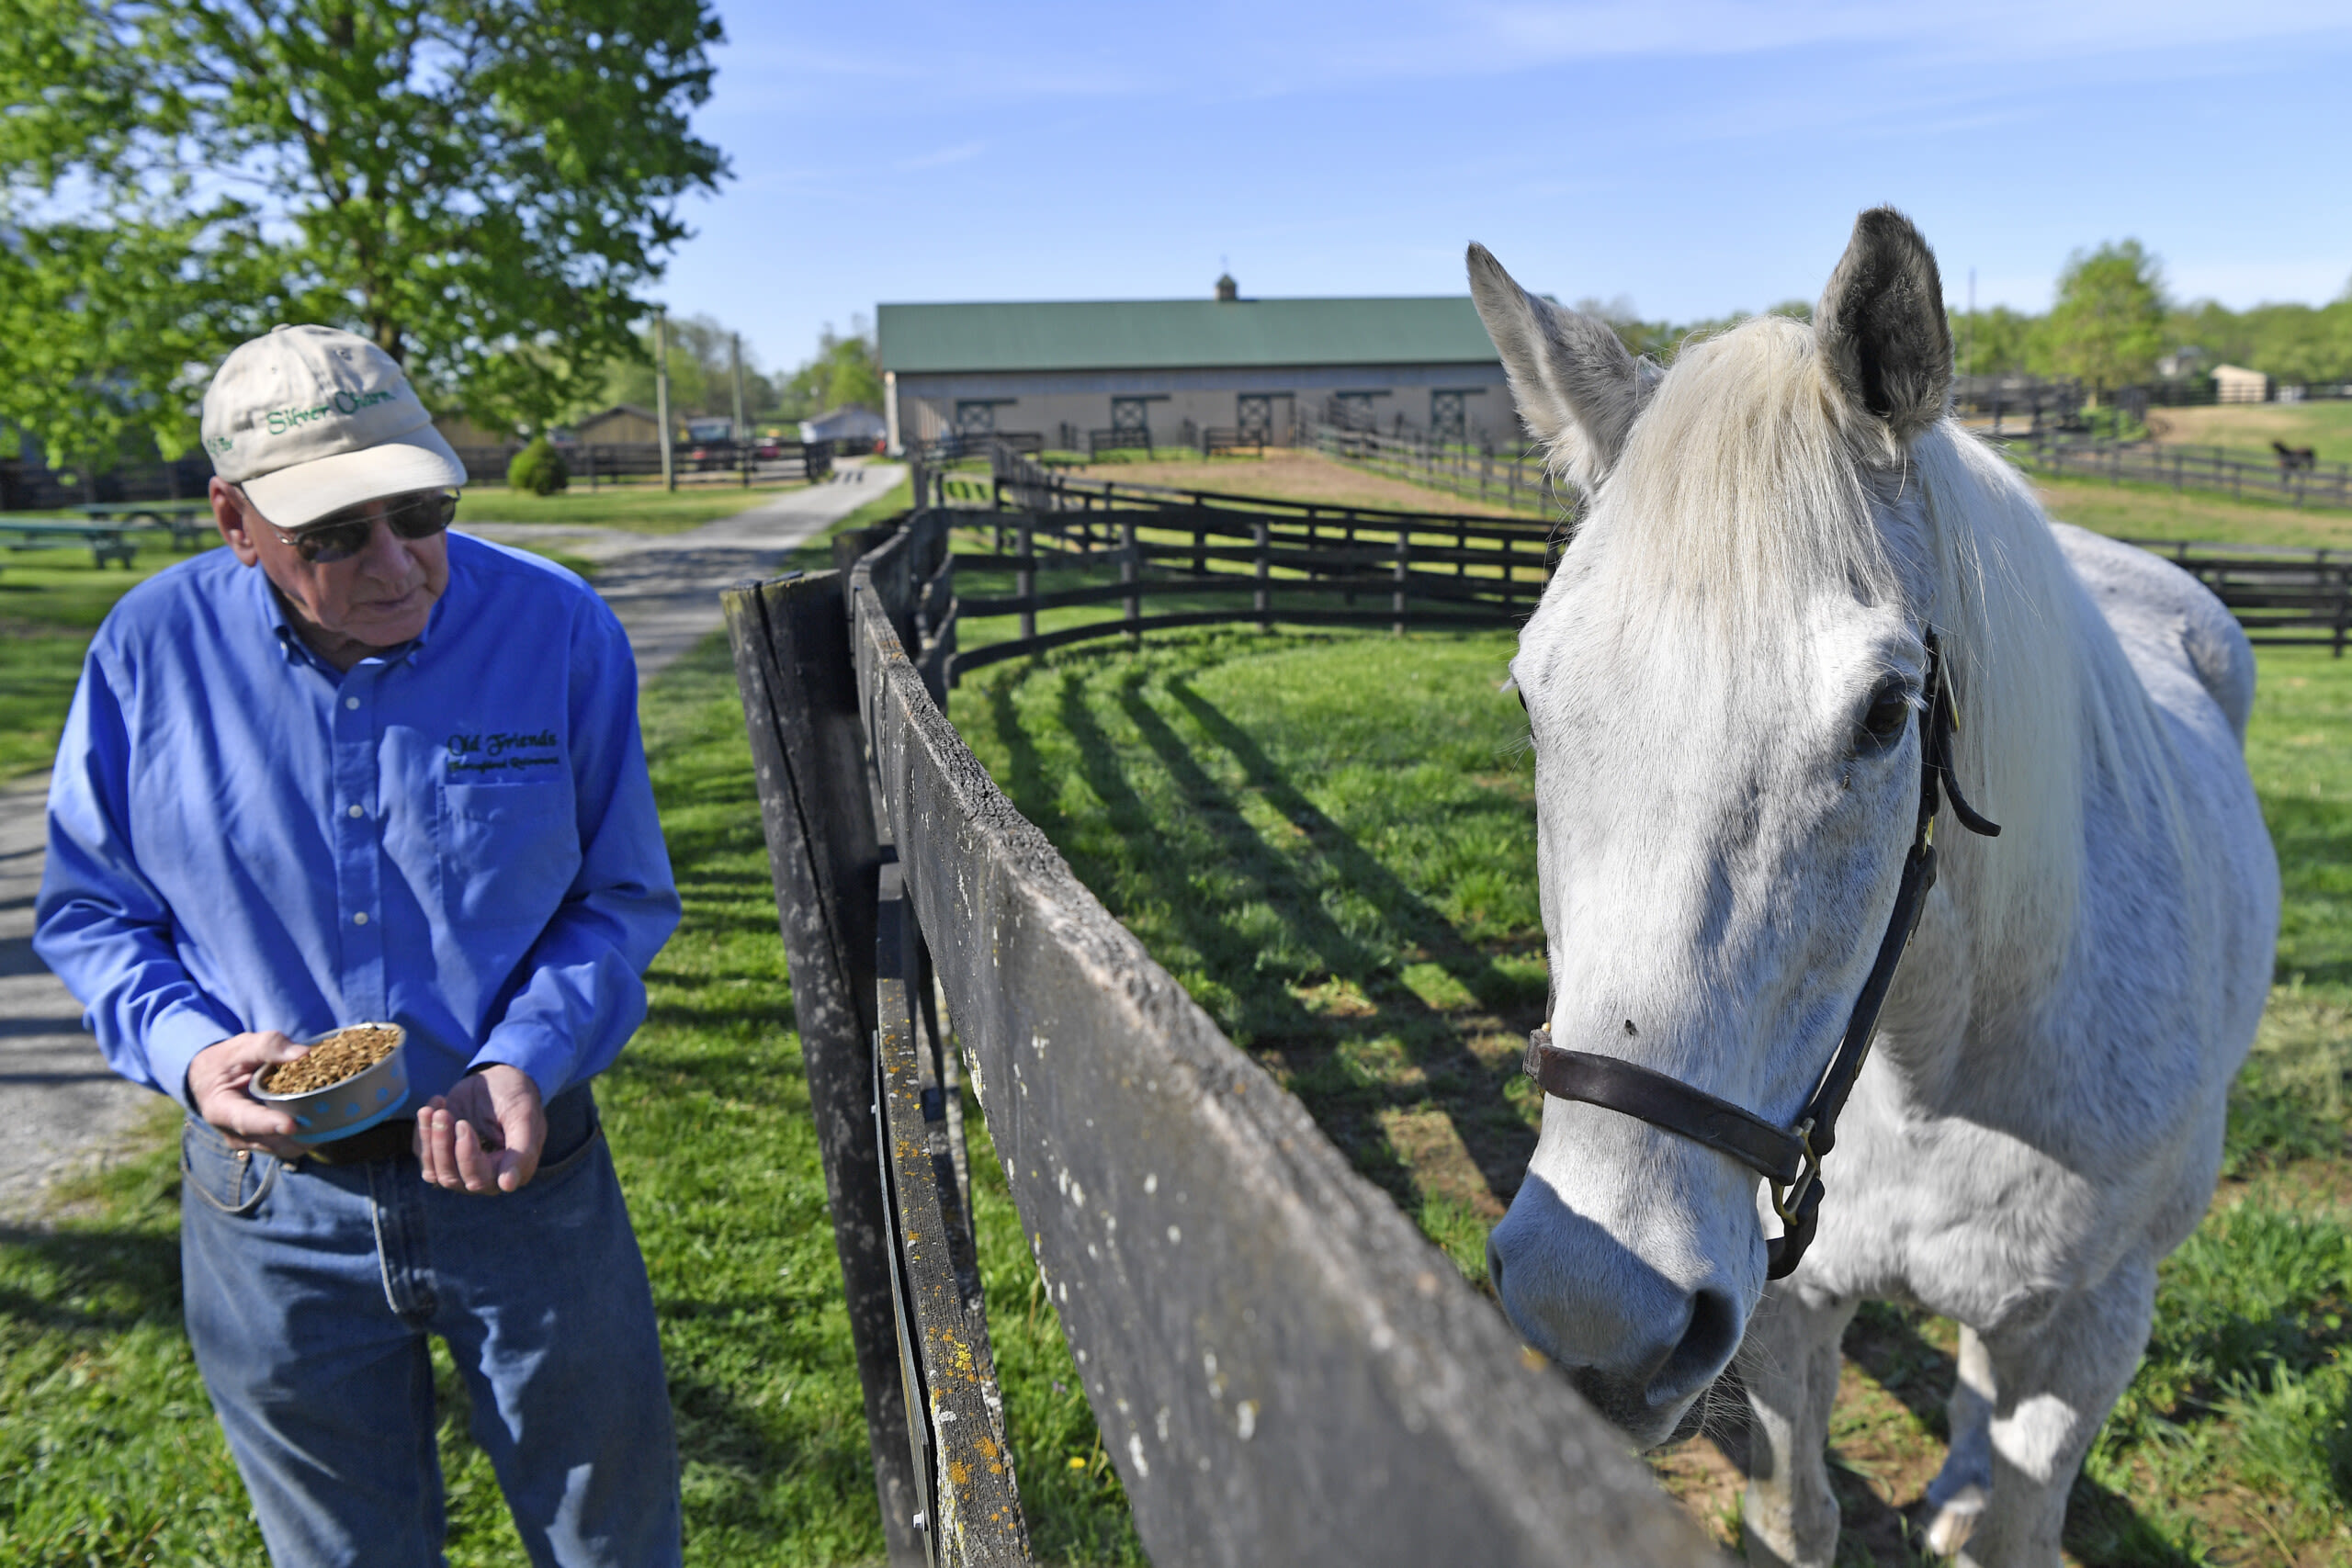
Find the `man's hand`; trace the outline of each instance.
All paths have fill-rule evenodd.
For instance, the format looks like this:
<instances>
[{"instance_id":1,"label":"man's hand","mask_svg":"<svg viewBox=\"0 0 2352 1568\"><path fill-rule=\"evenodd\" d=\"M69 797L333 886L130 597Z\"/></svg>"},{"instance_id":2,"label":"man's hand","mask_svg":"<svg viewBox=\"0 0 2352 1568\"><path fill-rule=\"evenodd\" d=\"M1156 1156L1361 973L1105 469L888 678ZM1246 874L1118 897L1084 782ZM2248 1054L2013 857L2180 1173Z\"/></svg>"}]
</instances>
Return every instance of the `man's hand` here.
<instances>
[{"instance_id":1,"label":"man's hand","mask_svg":"<svg viewBox=\"0 0 2352 1568\"><path fill-rule=\"evenodd\" d=\"M296 1124L290 1113L250 1097L245 1091L254 1075L266 1065L294 1060L308 1050L280 1032L238 1033L202 1050L192 1059L186 1077L190 1100L204 1121L223 1132L231 1147L242 1151L265 1151L289 1161L303 1157L310 1151L292 1138Z\"/></svg>"},{"instance_id":2,"label":"man's hand","mask_svg":"<svg viewBox=\"0 0 2352 1568\"><path fill-rule=\"evenodd\" d=\"M424 1179L448 1190L482 1194L517 1191L534 1178L545 1142L547 1123L539 1090L528 1075L510 1066L496 1063L461 1079L446 1097L435 1097L417 1117L416 1149Z\"/></svg>"}]
</instances>

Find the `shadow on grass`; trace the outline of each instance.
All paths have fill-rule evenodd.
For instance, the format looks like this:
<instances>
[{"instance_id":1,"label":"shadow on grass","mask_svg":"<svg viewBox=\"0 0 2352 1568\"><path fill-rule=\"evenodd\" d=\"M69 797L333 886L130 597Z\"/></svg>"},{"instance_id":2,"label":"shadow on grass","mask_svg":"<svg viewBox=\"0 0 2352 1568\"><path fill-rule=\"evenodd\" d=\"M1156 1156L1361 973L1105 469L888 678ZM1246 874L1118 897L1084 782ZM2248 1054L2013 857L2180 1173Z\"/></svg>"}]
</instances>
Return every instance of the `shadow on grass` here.
<instances>
[{"instance_id":1,"label":"shadow on grass","mask_svg":"<svg viewBox=\"0 0 2352 1568\"><path fill-rule=\"evenodd\" d=\"M1466 1021L1484 1033L1523 1030L1540 1019L1541 995L1495 964L1324 811L1241 727L1192 686L1182 666L1163 678L1149 670L1059 669L1055 716L1071 742L1069 765L1098 802L1109 838L1093 844L1064 818L1055 771L1023 725L1010 682L987 686L983 723L1003 749L1007 795L1069 856L1074 871L1132 923L1159 928L1163 959L1193 973L1196 994L1244 1044L1279 1057L1292 1089L1362 1172L1409 1204L1420 1199L1408 1160L1382 1128L1385 1115L1412 1108L1444 1121L1494 1197L1506 1201L1521 1177L1534 1137L1504 1096L1515 1064L1483 1061L1464 1043L1465 1021L1426 1000L1403 977L1408 964L1432 961L1480 1008L1502 1016ZM1297 841L1272 844L1250 819L1246 787L1287 821ZM1107 731L1098 699L1133 726L1139 747ZM1369 911L1372 925L1344 918L1346 910Z\"/></svg>"},{"instance_id":2,"label":"shadow on grass","mask_svg":"<svg viewBox=\"0 0 2352 1568\"><path fill-rule=\"evenodd\" d=\"M51 1288L40 1292L0 1286L0 1318L31 1329L77 1334L115 1334L142 1323L179 1324L183 1308L177 1237L150 1232L98 1229L36 1230L0 1226L0 1252L8 1256L12 1272L28 1271L45 1277Z\"/></svg>"}]
</instances>

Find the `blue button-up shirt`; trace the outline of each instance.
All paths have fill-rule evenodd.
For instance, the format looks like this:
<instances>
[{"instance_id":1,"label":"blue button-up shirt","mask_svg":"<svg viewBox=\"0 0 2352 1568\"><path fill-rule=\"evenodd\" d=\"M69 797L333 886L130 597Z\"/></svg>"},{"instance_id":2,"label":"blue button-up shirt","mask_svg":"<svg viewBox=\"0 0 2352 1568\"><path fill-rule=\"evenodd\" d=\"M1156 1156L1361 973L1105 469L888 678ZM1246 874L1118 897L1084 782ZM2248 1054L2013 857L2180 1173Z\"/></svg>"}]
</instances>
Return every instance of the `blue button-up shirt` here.
<instances>
[{"instance_id":1,"label":"blue button-up shirt","mask_svg":"<svg viewBox=\"0 0 2352 1568\"><path fill-rule=\"evenodd\" d=\"M114 1070L187 1101L186 1071L198 1052L234 1033L275 1028L300 1041L361 1021L396 1021L408 1030L412 1111L474 1067L500 1062L526 1071L547 1098L609 1066L646 1012L642 974L680 918L637 725L635 662L616 617L577 577L537 558L452 535L448 582L423 637L338 672L300 641L263 572L219 548L167 570L124 596L95 637L58 751L35 949L74 994Z\"/></svg>"}]
</instances>

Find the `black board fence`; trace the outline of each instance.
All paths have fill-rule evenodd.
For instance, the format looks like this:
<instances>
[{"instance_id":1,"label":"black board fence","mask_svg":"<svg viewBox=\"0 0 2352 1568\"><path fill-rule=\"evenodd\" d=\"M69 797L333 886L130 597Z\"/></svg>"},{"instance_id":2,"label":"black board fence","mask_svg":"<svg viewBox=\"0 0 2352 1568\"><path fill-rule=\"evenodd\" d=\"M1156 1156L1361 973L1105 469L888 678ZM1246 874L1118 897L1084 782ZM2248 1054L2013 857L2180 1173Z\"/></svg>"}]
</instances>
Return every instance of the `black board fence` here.
<instances>
[{"instance_id":1,"label":"black board fence","mask_svg":"<svg viewBox=\"0 0 2352 1568\"><path fill-rule=\"evenodd\" d=\"M920 612L952 644L936 657L941 693L969 669L1095 637L1223 624L1386 626L1393 631L1516 626L1532 612L1568 534L1567 525L1467 514L1410 513L1075 479L1000 447L989 474L915 465L916 494L944 528L992 540L993 549L958 551L953 563L965 570L1013 573L1012 594L958 595L951 575L930 589ZM968 648L954 646L953 628L960 619L1017 615L1019 635ZM1119 617L1039 630L1039 613L1091 604L1117 605ZM1056 588L1039 575L1100 576L1114 570L1118 578ZM1147 614L1146 602L1173 596L1190 607Z\"/></svg>"},{"instance_id":2,"label":"black board fence","mask_svg":"<svg viewBox=\"0 0 2352 1568\"><path fill-rule=\"evenodd\" d=\"M1608 1429L1379 1190L1354 1173L1295 1100L1228 1041L1002 795L950 724L940 701L955 656L950 513L924 509L841 572L797 576L728 592L726 599L893 1562L1021 1563L1029 1557L986 1338L949 1105L959 1059L969 1077L1146 1549L1159 1564L1298 1562L1700 1564L1714 1555Z\"/></svg>"},{"instance_id":3,"label":"black board fence","mask_svg":"<svg viewBox=\"0 0 2352 1568\"><path fill-rule=\"evenodd\" d=\"M2252 460L2220 447L2094 438L2046 431L2006 439L2004 446L2010 458L2050 476L2167 485L2177 491L2190 490L2276 501L2298 507L2352 508L2352 463L2339 462L2290 468L2278 460Z\"/></svg>"}]
</instances>

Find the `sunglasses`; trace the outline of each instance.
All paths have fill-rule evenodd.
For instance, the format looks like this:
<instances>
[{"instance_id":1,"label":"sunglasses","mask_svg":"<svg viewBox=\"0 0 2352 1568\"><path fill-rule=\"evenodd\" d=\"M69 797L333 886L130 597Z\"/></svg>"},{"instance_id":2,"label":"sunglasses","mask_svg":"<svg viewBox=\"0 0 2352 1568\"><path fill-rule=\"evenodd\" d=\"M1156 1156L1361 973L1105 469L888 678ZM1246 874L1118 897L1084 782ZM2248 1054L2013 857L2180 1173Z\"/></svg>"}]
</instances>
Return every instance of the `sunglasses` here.
<instances>
[{"instance_id":1,"label":"sunglasses","mask_svg":"<svg viewBox=\"0 0 2352 1568\"><path fill-rule=\"evenodd\" d=\"M446 532L453 519L460 494L453 491L428 491L369 502L337 511L318 521L291 531L275 529L281 542L294 548L306 564L328 564L350 558L366 548L379 516L398 538L413 542Z\"/></svg>"}]
</instances>

